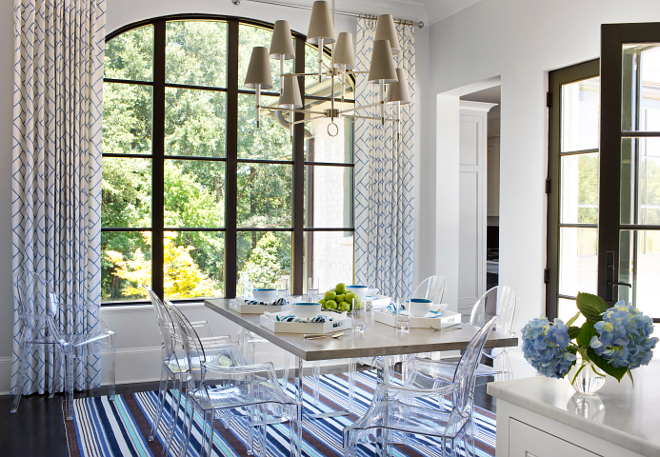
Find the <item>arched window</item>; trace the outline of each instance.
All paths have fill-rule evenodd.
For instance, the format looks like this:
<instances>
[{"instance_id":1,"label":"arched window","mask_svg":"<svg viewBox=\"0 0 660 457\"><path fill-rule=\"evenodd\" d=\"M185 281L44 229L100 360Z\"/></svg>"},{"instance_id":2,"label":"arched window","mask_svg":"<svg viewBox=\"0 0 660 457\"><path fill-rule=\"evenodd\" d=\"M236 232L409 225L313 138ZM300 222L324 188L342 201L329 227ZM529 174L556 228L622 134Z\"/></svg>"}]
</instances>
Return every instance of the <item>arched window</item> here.
<instances>
[{"instance_id":1,"label":"arched window","mask_svg":"<svg viewBox=\"0 0 660 457\"><path fill-rule=\"evenodd\" d=\"M319 119L295 125L291 138L287 116L262 108L261 129L256 128L254 91L243 86L252 47L270 45L272 25L232 17L173 16L131 25L108 36L105 59L103 141L102 248L102 297L104 304L142 301L146 297L138 285L147 284L166 299L197 300L203 297L232 297L243 293L248 277L252 287L274 287L283 275L291 278L291 292L301 294L307 277L319 277L324 288L353 280L353 125L349 119L338 121L339 135L332 137L326 133L329 120ZM306 44L303 36L293 35L297 58L286 62L285 72L315 72L316 49ZM330 104L330 83L305 78L305 104L319 110ZM262 97L262 105L275 106L279 95L279 62L272 60L273 88ZM348 87L344 103L353 104L353 87Z\"/></svg>"}]
</instances>

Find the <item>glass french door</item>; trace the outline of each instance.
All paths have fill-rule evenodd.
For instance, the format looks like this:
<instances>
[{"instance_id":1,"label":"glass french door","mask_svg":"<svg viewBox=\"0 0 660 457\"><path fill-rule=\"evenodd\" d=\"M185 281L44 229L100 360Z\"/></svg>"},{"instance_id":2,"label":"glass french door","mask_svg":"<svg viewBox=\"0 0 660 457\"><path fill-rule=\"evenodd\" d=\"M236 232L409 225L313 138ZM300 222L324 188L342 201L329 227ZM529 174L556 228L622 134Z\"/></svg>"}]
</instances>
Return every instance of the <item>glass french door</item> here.
<instances>
[{"instance_id":1,"label":"glass french door","mask_svg":"<svg viewBox=\"0 0 660 457\"><path fill-rule=\"evenodd\" d=\"M660 214L660 23L643 23L639 24L605 24L601 28L600 176L598 234L598 294L611 305L620 300L634 303L642 312L654 318L654 322L660 322Z\"/></svg>"}]
</instances>

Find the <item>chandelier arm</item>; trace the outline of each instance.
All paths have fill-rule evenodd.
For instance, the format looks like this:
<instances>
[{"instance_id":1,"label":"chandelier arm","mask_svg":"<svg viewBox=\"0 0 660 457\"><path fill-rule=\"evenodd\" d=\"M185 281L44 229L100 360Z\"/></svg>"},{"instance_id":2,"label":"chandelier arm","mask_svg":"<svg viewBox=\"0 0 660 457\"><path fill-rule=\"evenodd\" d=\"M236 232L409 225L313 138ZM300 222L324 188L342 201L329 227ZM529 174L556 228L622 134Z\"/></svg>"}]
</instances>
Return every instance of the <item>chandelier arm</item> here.
<instances>
[{"instance_id":1,"label":"chandelier arm","mask_svg":"<svg viewBox=\"0 0 660 457\"><path fill-rule=\"evenodd\" d=\"M371 116L351 115L346 115L342 113L342 117L351 118L365 119L372 120L376 120L384 122L399 122L399 120L398 119L394 119L388 118L383 119L379 117Z\"/></svg>"},{"instance_id":2,"label":"chandelier arm","mask_svg":"<svg viewBox=\"0 0 660 457\"><path fill-rule=\"evenodd\" d=\"M370 104L361 106L345 110L342 110L342 116L346 113L350 113L360 109L364 109L377 106L384 105L383 101Z\"/></svg>"},{"instance_id":3,"label":"chandelier arm","mask_svg":"<svg viewBox=\"0 0 660 457\"><path fill-rule=\"evenodd\" d=\"M327 117L325 116L317 116L297 121L290 123L293 125L294 125L310 121L318 119L322 119Z\"/></svg>"}]
</instances>

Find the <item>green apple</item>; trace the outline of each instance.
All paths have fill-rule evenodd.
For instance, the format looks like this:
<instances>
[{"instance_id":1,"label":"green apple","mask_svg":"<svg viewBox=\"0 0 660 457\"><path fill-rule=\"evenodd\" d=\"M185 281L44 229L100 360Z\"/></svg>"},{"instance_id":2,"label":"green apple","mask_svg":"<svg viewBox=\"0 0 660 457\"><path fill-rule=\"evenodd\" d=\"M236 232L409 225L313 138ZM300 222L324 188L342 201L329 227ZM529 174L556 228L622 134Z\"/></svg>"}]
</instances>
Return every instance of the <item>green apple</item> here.
<instances>
[{"instance_id":1,"label":"green apple","mask_svg":"<svg viewBox=\"0 0 660 457\"><path fill-rule=\"evenodd\" d=\"M339 303L349 301L345 299L345 294L338 294L335 300Z\"/></svg>"},{"instance_id":2,"label":"green apple","mask_svg":"<svg viewBox=\"0 0 660 457\"><path fill-rule=\"evenodd\" d=\"M326 292L324 297L326 300L330 300L334 301L336 299L337 295L335 291L334 290L330 290Z\"/></svg>"},{"instance_id":3,"label":"green apple","mask_svg":"<svg viewBox=\"0 0 660 457\"><path fill-rule=\"evenodd\" d=\"M337 302L334 300L328 300L327 299L326 304L327 309L336 310L338 306Z\"/></svg>"},{"instance_id":4,"label":"green apple","mask_svg":"<svg viewBox=\"0 0 660 457\"><path fill-rule=\"evenodd\" d=\"M320 301L319 299L319 302L322 306L323 309L327 309L326 301L325 299L321 299Z\"/></svg>"},{"instance_id":5,"label":"green apple","mask_svg":"<svg viewBox=\"0 0 660 457\"><path fill-rule=\"evenodd\" d=\"M349 307L348 303L344 302L343 302L338 305L338 310L342 312L343 312L349 309Z\"/></svg>"},{"instance_id":6,"label":"green apple","mask_svg":"<svg viewBox=\"0 0 660 457\"><path fill-rule=\"evenodd\" d=\"M347 292L346 286L347 285L343 283L339 283L335 288L335 289L338 294L342 294Z\"/></svg>"},{"instance_id":7,"label":"green apple","mask_svg":"<svg viewBox=\"0 0 660 457\"><path fill-rule=\"evenodd\" d=\"M352 303L352 299L357 297L354 292L349 292L345 294L345 299L348 303Z\"/></svg>"}]
</instances>

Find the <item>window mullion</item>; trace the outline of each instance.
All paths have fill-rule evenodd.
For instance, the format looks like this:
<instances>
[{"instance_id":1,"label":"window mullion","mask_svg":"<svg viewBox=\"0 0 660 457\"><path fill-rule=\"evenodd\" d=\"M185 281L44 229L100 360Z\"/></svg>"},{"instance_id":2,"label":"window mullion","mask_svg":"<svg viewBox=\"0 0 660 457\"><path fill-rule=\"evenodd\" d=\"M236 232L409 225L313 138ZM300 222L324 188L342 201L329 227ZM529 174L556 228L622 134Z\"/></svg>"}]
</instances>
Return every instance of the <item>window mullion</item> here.
<instances>
[{"instance_id":1,"label":"window mullion","mask_svg":"<svg viewBox=\"0 0 660 457\"><path fill-rule=\"evenodd\" d=\"M163 243L164 227L164 158L165 114L165 75L166 53L166 20L159 20L154 23L154 74L153 97L152 178L152 288L160 297L164 297L164 247Z\"/></svg>"},{"instance_id":2,"label":"window mullion","mask_svg":"<svg viewBox=\"0 0 660 457\"><path fill-rule=\"evenodd\" d=\"M225 234L225 297L236 297L237 272L237 161L238 139L238 102L239 22L235 20L228 20L227 82L226 151L227 160L226 165Z\"/></svg>"},{"instance_id":3,"label":"window mullion","mask_svg":"<svg viewBox=\"0 0 660 457\"><path fill-rule=\"evenodd\" d=\"M294 125L293 154L294 159L293 180L293 230L292 241L293 257L292 261L293 293L299 295L303 293L304 270L304 231L305 179L304 123ZM305 73L305 40L296 37L295 44L296 48L295 73ZM305 104L305 87L303 78L299 78L300 89L303 99L303 107ZM297 121L304 119L304 113L295 113L294 118ZM307 258L311 261L311 252L307 252Z\"/></svg>"}]
</instances>

